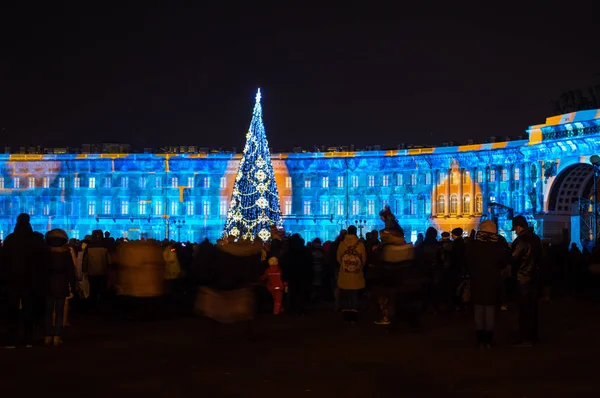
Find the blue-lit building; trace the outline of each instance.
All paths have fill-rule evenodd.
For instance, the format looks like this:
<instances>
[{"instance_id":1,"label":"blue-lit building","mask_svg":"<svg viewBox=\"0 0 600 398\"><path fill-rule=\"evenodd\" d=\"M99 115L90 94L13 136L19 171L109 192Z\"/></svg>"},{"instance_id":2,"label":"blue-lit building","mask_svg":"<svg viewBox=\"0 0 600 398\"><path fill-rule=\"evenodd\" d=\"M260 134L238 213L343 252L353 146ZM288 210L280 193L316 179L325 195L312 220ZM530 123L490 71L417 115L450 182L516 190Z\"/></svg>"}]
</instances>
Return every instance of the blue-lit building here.
<instances>
[{"instance_id":1,"label":"blue-lit building","mask_svg":"<svg viewBox=\"0 0 600 398\"><path fill-rule=\"evenodd\" d=\"M333 239L341 228L356 223L366 231L383 227L377 214L386 203L398 217L407 235L413 240L430 225L444 231L460 226L467 231L476 226L482 217L497 218L501 228L510 239L508 224L511 214L526 214L543 237L558 241L584 241L592 238L593 167L589 164L589 157L600 152L600 110L588 110L548 118L545 124L529 127L527 139L458 146L388 150L274 153L272 157L286 230L300 233L307 238ZM41 231L57 227L65 229L71 237L82 238L95 229L109 230L115 236L198 241L206 237L215 241L222 232L241 154L212 152L186 149L163 154L87 153L0 154L0 238L4 238L12 229L19 213L30 213L34 229Z\"/></svg>"}]
</instances>

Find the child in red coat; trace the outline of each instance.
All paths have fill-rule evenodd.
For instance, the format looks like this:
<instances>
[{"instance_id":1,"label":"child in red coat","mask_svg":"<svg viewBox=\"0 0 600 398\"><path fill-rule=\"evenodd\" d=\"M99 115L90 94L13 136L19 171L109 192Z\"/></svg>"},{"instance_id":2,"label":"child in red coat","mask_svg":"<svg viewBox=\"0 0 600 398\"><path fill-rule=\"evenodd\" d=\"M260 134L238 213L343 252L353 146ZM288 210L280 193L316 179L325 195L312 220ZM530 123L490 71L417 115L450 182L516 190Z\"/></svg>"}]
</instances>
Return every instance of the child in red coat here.
<instances>
[{"instance_id":1,"label":"child in red coat","mask_svg":"<svg viewBox=\"0 0 600 398\"><path fill-rule=\"evenodd\" d=\"M262 279L267 281L266 287L272 295L274 303L274 309L273 311L274 315L279 315L283 310L282 304L283 298L283 294L286 287L286 283L282 281L281 269L278 261L277 257L271 257L268 262L269 266L265 272Z\"/></svg>"}]
</instances>

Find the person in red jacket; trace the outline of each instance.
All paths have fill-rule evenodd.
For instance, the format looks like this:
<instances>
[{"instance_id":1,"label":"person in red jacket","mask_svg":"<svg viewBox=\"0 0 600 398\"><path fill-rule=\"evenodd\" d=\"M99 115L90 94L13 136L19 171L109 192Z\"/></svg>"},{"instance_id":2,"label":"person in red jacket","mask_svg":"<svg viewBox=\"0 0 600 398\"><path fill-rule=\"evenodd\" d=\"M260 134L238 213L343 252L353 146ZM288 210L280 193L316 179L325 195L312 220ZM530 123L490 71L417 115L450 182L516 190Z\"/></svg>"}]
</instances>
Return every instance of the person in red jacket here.
<instances>
[{"instance_id":1,"label":"person in red jacket","mask_svg":"<svg viewBox=\"0 0 600 398\"><path fill-rule=\"evenodd\" d=\"M283 300L283 294L285 290L286 286L282 279L282 275L281 268L278 261L277 257L271 257L268 262L269 265L262 279L267 281L267 288L270 292L273 298L274 304L274 309L273 311L274 315L279 315L283 310L282 302Z\"/></svg>"}]
</instances>

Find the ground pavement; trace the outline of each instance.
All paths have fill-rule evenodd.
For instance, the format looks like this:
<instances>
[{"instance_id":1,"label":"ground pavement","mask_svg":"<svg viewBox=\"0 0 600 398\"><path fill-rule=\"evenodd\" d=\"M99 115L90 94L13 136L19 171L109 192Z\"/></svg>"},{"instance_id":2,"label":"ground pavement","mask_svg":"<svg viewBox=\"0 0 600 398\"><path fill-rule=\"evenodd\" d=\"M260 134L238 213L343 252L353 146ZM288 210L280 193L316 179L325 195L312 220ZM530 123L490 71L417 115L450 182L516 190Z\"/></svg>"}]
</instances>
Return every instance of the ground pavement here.
<instances>
[{"instance_id":1,"label":"ground pavement","mask_svg":"<svg viewBox=\"0 0 600 398\"><path fill-rule=\"evenodd\" d=\"M355 326L343 325L335 314L322 309L305 317L279 316L261 316L257 326L258 342L245 342L234 328L224 328L217 339L209 339L208 323L200 319L186 318L144 323L129 323L92 317L75 320L65 339L66 345L56 348L37 347L0 351L0 378L3 396L142 397L431 397L600 397L600 378L598 370L600 323L600 305L564 299L554 303L541 305L541 336L544 343L534 348L514 348L509 346L509 331L515 328L515 312L500 314L496 348L490 351L473 349L473 325L470 317L450 315L428 316L424 318L424 332L414 335L404 329L394 335L366 320Z\"/></svg>"}]
</instances>

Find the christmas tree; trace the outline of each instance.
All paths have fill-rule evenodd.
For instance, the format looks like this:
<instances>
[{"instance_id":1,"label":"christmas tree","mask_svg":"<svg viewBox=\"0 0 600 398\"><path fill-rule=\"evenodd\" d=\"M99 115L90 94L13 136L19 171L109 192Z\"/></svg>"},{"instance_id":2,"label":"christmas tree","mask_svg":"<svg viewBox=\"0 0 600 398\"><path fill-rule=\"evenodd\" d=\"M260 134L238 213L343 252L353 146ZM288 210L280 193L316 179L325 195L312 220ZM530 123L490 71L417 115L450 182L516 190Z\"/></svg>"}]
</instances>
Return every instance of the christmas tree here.
<instances>
[{"instance_id":1,"label":"christmas tree","mask_svg":"<svg viewBox=\"0 0 600 398\"><path fill-rule=\"evenodd\" d=\"M257 236L266 242L270 237L270 228L273 224L280 228L282 224L278 193L265 130L262 119L261 94L259 89L256 95L256 102L254 107L252 120L246 136L246 142L235 181L231 200L224 231L224 236L233 236L253 240Z\"/></svg>"}]
</instances>

